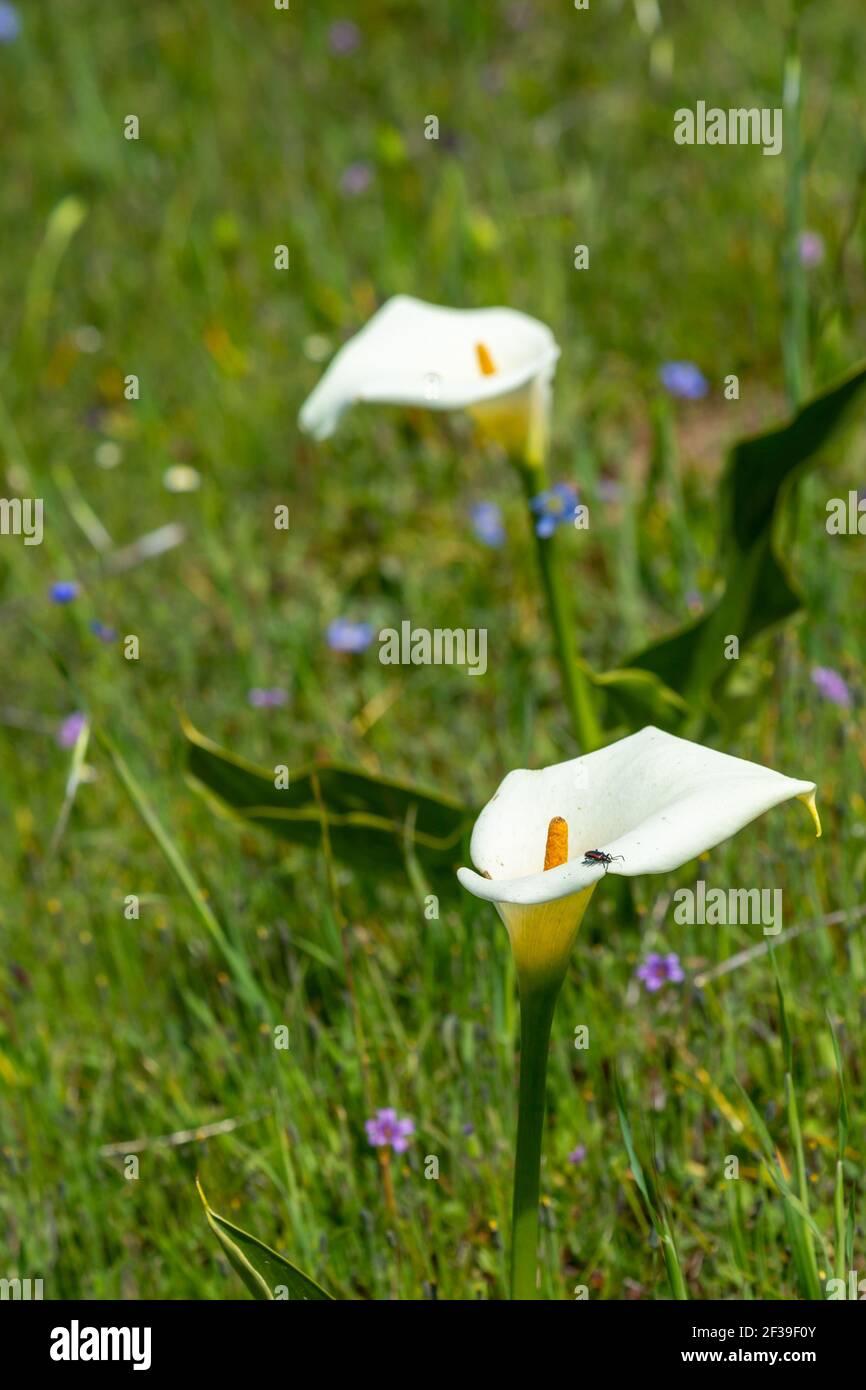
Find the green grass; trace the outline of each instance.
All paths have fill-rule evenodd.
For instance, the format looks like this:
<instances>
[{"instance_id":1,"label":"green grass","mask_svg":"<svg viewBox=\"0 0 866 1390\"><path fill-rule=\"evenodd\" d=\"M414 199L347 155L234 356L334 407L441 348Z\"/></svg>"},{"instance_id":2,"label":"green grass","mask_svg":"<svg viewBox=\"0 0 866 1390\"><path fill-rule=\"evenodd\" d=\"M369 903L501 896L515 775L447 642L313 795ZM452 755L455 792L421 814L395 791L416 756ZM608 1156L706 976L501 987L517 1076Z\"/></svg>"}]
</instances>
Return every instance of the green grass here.
<instances>
[{"instance_id":1,"label":"green grass","mask_svg":"<svg viewBox=\"0 0 866 1390\"><path fill-rule=\"evenodd\" d=\"M517 1003L506 935L492 910L446 883L434 922L396 847L394 873L355 872L217 817L183 781L179 709L215 741L264 764L301 765L322 752L484 803L508 768L549 763L575 753L542 611L520 489L511 467L462 420L358 410L323 448L299 438L294 417L329 352L393 292L461 305L512 304L550 323L564 349L556 384L552 475L580 484L593 518L568 555L585 656L604 670L687 618L691 588L712 599L718 534L715 484L727 444L783 417L785 162L751 149L686 150L672 144L678 105L779 105L787 4L731 4L710 23L691 6L662 1L663 25L648 36L628 3L503 5L371 0L350 7L364 34L357 54L332 57L326 30L343 12L330 0L277 12L250 0L120 7L79 0L22 5L23 37L0 51L0 114L6 152L0 382L3 493L45 497L44 545L0 537L0 1251L0 1273L44 1278L46 1297L214 1298L246 1296L205 1222L194 1174L218 1212L281 1251L340 1298L503 1297L515 1114ZM741 660L750 716L725 750L818 782L825 837L816 843L801 806L774 811L698 867L637 883L629 905L612 877L594 896L553 1025L543 1186L544 1296L670 1297L656 1223L667 1221L691 1298L798 1297L839 1267L837 1034L849 1106L842 1189L862 1262L865 1097L860 1047L866 990L862 918L797 935L764 954L696 989L692 978L762 939L757 928L674 925L668 897L680 884L783 886L786 927L860 904L866 865L862 685L864 552L860 540L826 535L825 502L863 484L863 413L800 492L788 551L806 595L806 613ZM866 318L866 235L861 220L863 27L842 3L805 9L806 223L824 234L828 259L808 277L812 386L826 384L861 356ZM394 668L328 651L323 628L340 614L388 625L488 627L490 666L482 681L450 668ZM117 747L255 989L242 998L221 945L159 851L97 736L65 830L49 853L71 766L53 727L79 704ZM715 382L709 401L674 411L679 473L648 483L657 365L668 358L693 358ZM92 542L91 510L119 548L171 521L187 529L183 546L118 575L106 571ZM415 1118L419 1137L393 1169L395 1220L363 1121L388 1103ZM633 979L650 949L678 950L689 981L652 998ZM510 540L496 553L474 540L467 508L481 498L501 502ZM852 713L821 703L808 675L813 664L838 667L856 694ZM141 640L137 663L88 632L93 618ZM179 462L202 473L199 492L170 495L162 474ZM290 688L285 710L252 710L246 691L265 684ZM635 1183L617 1109L616 1075L650 1201ZM73 195L85 214L64 247L51 214ZM370 191L347 198L339 178L358 159L372 167ZM76 575L84 592L67 610L47 602L49 583ZM159 1135L237 1120L212 1138L159 1145ZM142 1140L137 1181L104 1147ZM741 400L726 403L717 387L728 371L740 374ZM619 504L600 499L600 476L624 484ZM590 244L590 271L573 270L573 245ZM440 116L439 144L422 138L427 113ZM278 503L292 508L288 534L271 524ZM106 441L122 451L114 469L96 461ZM123 400L126 374L140 376L141 400ZM121 138L127 114L140 116L140 141ZM98 350L81 351L83 325L99 329ZM278 243L290 246L291 270L273 269ZM590 1049L574 1051L575 1025L589 1025ZM740 1181L725 1181L726 1155L739 1156ZM425 1155L439 1156L439 1181L424 1179ZM129 894L141 897L139 920L123 916ZM289 1051L272 1046L277 1026L289 1027ZM804 1218L804 1192L827 1254Z\"/></svg>"}]
</instances>

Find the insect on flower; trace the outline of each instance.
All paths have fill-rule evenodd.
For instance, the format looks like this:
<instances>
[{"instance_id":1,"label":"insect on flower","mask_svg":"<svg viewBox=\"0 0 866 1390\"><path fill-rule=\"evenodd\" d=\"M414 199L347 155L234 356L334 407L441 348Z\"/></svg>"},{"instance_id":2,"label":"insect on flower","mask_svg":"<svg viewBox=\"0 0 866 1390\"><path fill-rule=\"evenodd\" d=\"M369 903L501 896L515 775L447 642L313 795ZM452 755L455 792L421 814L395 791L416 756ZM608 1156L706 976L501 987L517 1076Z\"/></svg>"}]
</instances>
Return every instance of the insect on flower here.
<instances>
[{"instance_id":1,"label":"insect on flower","mask_svg":"<svg viewBox=\"0 0 866 1390\"><path fill-rule=\"evenodd\" d=\"M604 864L606 869L615 860L622 860L624 856L613 856L603 851L597 849L593 849L584 852L584 865L600 864Z\"/></svg>"}]
</instances>

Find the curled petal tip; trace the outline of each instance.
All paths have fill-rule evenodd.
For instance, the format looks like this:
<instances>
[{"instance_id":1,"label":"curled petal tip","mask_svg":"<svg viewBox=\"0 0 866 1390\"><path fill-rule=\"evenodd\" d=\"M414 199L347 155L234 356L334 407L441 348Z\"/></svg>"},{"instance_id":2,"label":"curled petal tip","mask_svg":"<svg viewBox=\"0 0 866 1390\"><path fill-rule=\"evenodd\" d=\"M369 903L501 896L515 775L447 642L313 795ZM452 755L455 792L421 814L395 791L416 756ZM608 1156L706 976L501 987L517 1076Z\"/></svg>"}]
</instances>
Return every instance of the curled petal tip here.
<instances>
[{"instance_id":1,"label":"curled petal tip","mask_svg":"<svg viewBox=\"0 0 866 1390\"><path fill-rule=\"evenodd\" d=\"M816 803L816 791L814 788L812 791L801 795L798 799L802 800L809 810L815 826L816 838L822 837L822 829L819 815Z\"/></svg>"}]
</instances>

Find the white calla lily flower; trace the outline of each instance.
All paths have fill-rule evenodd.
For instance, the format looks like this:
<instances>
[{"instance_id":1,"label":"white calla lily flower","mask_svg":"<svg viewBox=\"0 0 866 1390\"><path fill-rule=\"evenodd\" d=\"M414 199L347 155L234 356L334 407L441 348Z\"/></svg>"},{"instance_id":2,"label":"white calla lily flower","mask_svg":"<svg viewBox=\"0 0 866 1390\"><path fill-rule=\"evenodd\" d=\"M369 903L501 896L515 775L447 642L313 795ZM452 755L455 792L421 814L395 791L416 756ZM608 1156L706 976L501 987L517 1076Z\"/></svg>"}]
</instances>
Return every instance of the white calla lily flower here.
<instances>
[{"instance_id":1,"label":"white calla lily flower","mask_svg":"<svg viewBox=\"0 0 866 1390\"><path fill-rule=\"evenodd\" d=\"M556 1000L567 969L570 951L594 888L607 871L628 876L674 870L727 839L768 810L794 797L806 802L820 836L814 782L792 779L774 770L671 735L651 726L602 749L538 771L519 770L509 773L475 823L469 850L476 869L460 868L459 882L476 896L494 903L508 930L517 972L521 1006L520 1082L512 1216L511 1297L519 1300L537 1298L538 1219L547 1055Z\"/></svg>"},{"instance_id":2,"label":"white calla lily flower","mask_svg":"<svg viewBox=\"0 0 866 1390\"><path fill-rule=\"evenodd\" d=\"M519 974L528 982L564 972L569 950L595 885L608 872L629 876L672 871L721 843L771 808L795 797L807 803L820 835L813 782L793 779L769 768L716 751L650 726L601 750L537 771L517 770L508 774L475 823L469 851L478 872L462 867L457 874L462 885L478 897L494 902L509 931ZM547 830L553 817L562 817L568 824L569 858L557 867L543 870ZM612 857L610 864L585 862L586 851L600 851Z\"/></svg>"},{"instance_id":3,"label":"white calla lily flower","mask_svg":"<svg viewBox=\"0 0 866 1390\"><path fill-rule=\"evenodd\" d=\"M400 294L386 302L359 333L338 351L300 411L299 425L318 440L331 436L343 414L356 402L422 407L439 411L468 409L486 432L506 446L525 450L530 458L541 458L546 441L551 385L559 350L550 328L522 312L503 307L476 310L447 308Z\"/></svg>"}]
</instances>

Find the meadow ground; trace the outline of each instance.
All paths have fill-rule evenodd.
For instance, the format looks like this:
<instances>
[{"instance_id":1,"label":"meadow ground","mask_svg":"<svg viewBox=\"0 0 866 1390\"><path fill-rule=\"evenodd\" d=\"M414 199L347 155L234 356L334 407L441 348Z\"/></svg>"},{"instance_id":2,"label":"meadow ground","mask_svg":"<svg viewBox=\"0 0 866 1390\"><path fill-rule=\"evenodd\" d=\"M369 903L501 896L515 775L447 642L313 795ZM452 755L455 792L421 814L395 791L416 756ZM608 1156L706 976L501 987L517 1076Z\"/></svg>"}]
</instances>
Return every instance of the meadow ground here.
<instances>
[{"instance_id":1,"label":"meadow ground","mask_svg":"<svg viewBox=\"0 0 866 1390\"><path fill-rule=\"evenodd\" d=\"M651 0L594 5L326 0L280 12L260 0L114 6L91 0L21 0L21 33L0 45L0 121L4 135L0 430L4 494L45 498L44 543L0 536L0 1270L44 1278L46 1297L244 1298L208 1229L194 1187L197 1172L215 1208L287 1254L340 1298L503 1297L515 1118L517 999L507 937L494 912L442 876L438 920L424 917L425 892L395 842L392 864L356 868L219 816L185 779L181 712L216 743L261 764L298 767L323 754L484 804L509 768L545 765L576 753L538 591L533 544L515 470L460 417L359 408L323 446L299 436L296 413L335 348L395 292L453 305L513 305L550 324L563 350L555 387L551 476L578 485L593 522L564 546L583 655L604 671L711 604L717 592L718 480L727 446L786 417L784 240L789 222L790 161L748 147L698 151L673 144L673 110L696 102L778 107L789 9L781 0L710 7ZM818 784L825 836L816 843L803 807L790 803L678 873L600 886L582 929L553 1027L543 1176L544 1297L670 1298L665 1267L616 1117L616 1074L644 1167L654 1170L691 1297L802 1297L802 1222L763 1162L762 1120L793 1184L807 1186L819 1279L863 1258L866 954L857 915L786 938L772 956L762 950L725 974L703 975L764 938L754 926L675 925L670 895L693 882L783 887L785 929L859 906L865 862L862 539L827 535L825 501L864 484L863 406L791 503L785 549L804 594L803 612L750 647L737 672L748 713L716 746ZM866 316L862 23L842 1L804 10L804 225L821 236L825 255L807 274L810 391L846 373L862 354ZM341 616L373 626L486 627L489 671L381 666L375 644L354 655L331 650L325 632ZM200 884L261 1000L250 1008L118 776L98 732L109 735ZM385 1105L416 1122L409 1149L391 1159L392 1196L364 1123ZM58 746L58 726L78 709L91 721L86 774L63 818L72 751ZM661 363L692 359L712 383L705 400L662 403ZM839 1092L831 1020L847 1080L844 1252L835 1211ZM170 522L185 528L182 545L120 567L115 553ZM635 972L649 952L677 952L686 979L648 993ZM470 522L477 502L501 507L505 544L485 546ZM853 703L824 699L810 673L823 666L842 674ZM237 1126L182 1144L155 1139L227 1120ZM254 689L284 689L284 705L251 705ZM72 603L51 602L52 583L78 582ZM790 1062L804 1171L784 1072ZM740 400L723 399L726 374L740 376ZM590 246L590 269L573 268L578 243ZM290 531L273 528L278 505L290 507ZM139 637L139 660L123 659L128 634Z\"/></svg>"}]
</instances>

